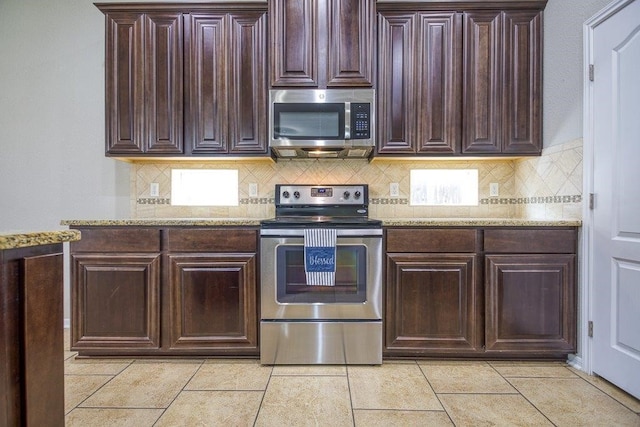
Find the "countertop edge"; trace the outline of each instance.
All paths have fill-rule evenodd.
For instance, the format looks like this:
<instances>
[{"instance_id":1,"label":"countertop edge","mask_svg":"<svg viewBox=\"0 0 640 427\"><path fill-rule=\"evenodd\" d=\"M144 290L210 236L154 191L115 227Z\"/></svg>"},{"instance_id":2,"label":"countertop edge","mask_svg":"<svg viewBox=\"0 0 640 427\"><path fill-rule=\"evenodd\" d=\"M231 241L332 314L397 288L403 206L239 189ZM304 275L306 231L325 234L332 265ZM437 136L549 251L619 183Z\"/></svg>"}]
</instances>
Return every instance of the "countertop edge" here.
<instances>
[{"instance_id":1,"label":"countertop edge","mask_svg":"<svg viewBox=\"0 0 640 427\"><path fill-rule=\"evenodd\" d=\"M462 227L582 227L582 220L553 220L509 218L383 218L376 218L381 220L384 227L449 227L453 226ZM61 225L73 227L128 226L203 226L221 227L244 226L256 227L260 225L261 219L257 218L158 218L154 219L119 219L77 220L61 220Z\"/></svg>"},{"instance_id":2,"label":"countertop edge","mask_svg":"<svg viewBox=\"0 0 640 427\"><path fill-rule=\"evenodd\" d=\"M432 219L394 219L382 220L384 227L421 227L444 226L449 227L453 226L472 227L578 227L582 226L582 220L541 220L525 219L503 218L467 218L452 219L434 218Z\"/></svg>"},{"instance_id":3,"label":"countertop edge","mask_svg":"<svg viewBox=\"0 0 640 427\"><path fill-rule=\"evenodd\" d=\"M77 230L61 230L57 231L29 232L0 233L0 250L4 250L21 248L35 246L54 244L77 241L81 239L81 232Z\"/></svg>"},{"instance_id":4,"label":"countertop edge","mask_svg":"<svg viewBox=\"0 0 640 427\"><path fill-rule=\"evenodd\" d=\"M103 219L91 220L62 220L60 225L73 227L92 226L259 226L261 219L251 218L186 218L182 219L168 218L160 218L156 219L111 219L107 220Z\"/></svg>"}]
</instances>

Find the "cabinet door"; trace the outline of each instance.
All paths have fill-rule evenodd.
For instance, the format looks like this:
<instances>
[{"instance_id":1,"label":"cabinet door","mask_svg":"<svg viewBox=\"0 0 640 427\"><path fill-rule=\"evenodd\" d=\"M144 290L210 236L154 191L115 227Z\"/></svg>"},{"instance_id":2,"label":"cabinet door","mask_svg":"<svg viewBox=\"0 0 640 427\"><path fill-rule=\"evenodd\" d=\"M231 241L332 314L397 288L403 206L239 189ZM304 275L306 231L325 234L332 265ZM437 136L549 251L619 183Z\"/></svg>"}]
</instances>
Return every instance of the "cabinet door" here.
<instances>
[{"instance_id":1,"label":"cabinet door","mask_svg":"<svg viewBox=\"0 0 640 427\"><path fill-rule=\"evenodd\" d=\"M106 153L111 154L139 154L144 152L144 32L144 18L143 14L127 13L109 13L106 17L106 41L105 66L106 92L105 96L106 106Z\"/></svg>"},{"instance_id":2,"label":"cabinet door","mask_svg":"<svg viewBox=\"0 0 640 427\"><path fill-rule=\"evenodd\" d=\"M318 31L316 0L275 0L269 2L269 11L271 46L271 86L305 86L318 87L318 73L316 36Z\"/></svg>"},{"instance_id":3,"label":"cabinet door","mask_svg":"<svg viewBox=\"0 0 640 427\"><path fill-rule=\"evenodd\" d=\"M106 150L108 154L136 154L149 153L166 154L182 153L183 117L183 96L182 13L150 13L146 14L122 12L107 13L106 50Z\"/></svg>"},{"instance_id":4,"label":"cabinet door","mask_svg":"<svg viewBox=\"0 0 640 427\"><path fill-rule=\"evenodd\" d=\"M501 100L503 91L502 72L502 53L503 45L501 12L471 12L465 13L464 32L464 46L463 51L464 63L463 104L463 136L462 149L463 153L500 153L501 149L500 137L500 131L502 124Z\"/></svg>"},{"instance_id":5,"label":"cabinet door","mask_svg":"<svg viewBox=\"0 0 640 427\"><path fill-rule=\"evenodd\" d=\"M539 154L541 150L542 47L542 11L505 11L501 12L473 12L465 14L465 30L463 56L465 61L463 95L463 153Z\"/></svg>"},{"instance_id":6,"label":"cabinet door","mask_svg":"<svg viewBox=\"0 0 640 427\"><path fill-rule=\"evenodd\" d=\"M415 152L413 145L415 130L415 114L409 114L415 111L415 102L413 82L414 34L415 14L409 13L384 12L379 14L378 25L378 44L379 48L378 65L379 78L378 83L378 140L377 153L384 154L407 154Z\"/></svg>"},{"instance_id":7,"label":"cabinet door","mask_svg":"<svg viewBox=\"0 0 640 427\"><path fill-rule=\"evenodd\" d=\"M542 65L541 33L542 29L542 13L534 11L509 11L504 14L505 19L504 30L504 62L503 132L502 153L537 154L541 153L542 111Z\"/></svg>"},{"instance_id":8,"label":"cabinet door","mask_svg":"<svg viewBox=\"0 0 640 427\"><path fill-rule=\"evenodd\" d=\"M387 280L385 326L386 331L385 348L385 355L413 355L458 354L474 353L480 351L482 335L481 331L482 325L480 314L481 296L476 283L477 267L477 259L475 254L411 254L389 253L387 257Z\"/></svg>"},{"instance_id":9,"label":"cabinet door","mask_svg":"<svg viewBox=\"0 0 640 427\"><path fill-rule=\"evenodd\" d=\"M174 154L183 152L183 43L182 13L149 13L145 15L145 69L144 73L145 89L145 129L147 141L146 153Z\"/></svg>"},{"instance_id":10,"label":"cabinet door","mask_svg":"<svg viewBox=\"0 0 640 427\"><path fill-rule=\"evenodd\" d=\"M267 153L267 130L266 113L267 109L266 40L266 14L261 12L256 13L230 14L230 50L228 71L229 75L229 96L228 109L230 113L229 148L229 153Z\"/></svg>"},{"instance_id":11,"label":"cabinet door","mask_svg":"<svg viewBox=\"0 0 640 427\"><path fill-rule=\"evenodd\" d=\"M378 103L380 136L377 153L382 154L447 154L460 153L461 117L461 48L462 26L461 15L456 13L405 13L384 11L379 18L379 80Z\"/></svg>"},{"instance_id":12,"label":"cabinet door","mask_svg":"<svg viewBox=\"0 0 640 427\"><path fill-rule=\"evenodd\" d=\"M300 86L321 88L347 86L359 86L372 87L374 78L375 2L371 0L275 0L269 3L269 11L271 43L271 86Z\"/></svg>"},{"instance_id":13,"label":"cabinet door","mask_svg":"<svg viewBox=\"0 0 640 427\"><path fill-rule=\"evenodd\" d=\"M185 137L189 144L191 153L227 153L227 146L225 136L228 120L226 69L227 65L227 42L225 20L225 14L208 14L204 15L190 14L185 17L185 53L185 73L187 80L187 95Z\"/></svg>"},{"instance_id":14,"label":"cabinet door","mask_svg":"<svg viewBox=\"0 0 640 427\"><path fill-rule=\"evenodd\" d=\"M327 87L344 86L372 86L374 77L373 65L375 58L375 1L369 0L328 0L326 15L328 19L328 49L324 55L324 46L319 51L319 62L321 67L327 69ZM328 63L324 66L323 59L327 58Z\"/></svg>"},{"instance_id":15,"label":"cabinet door","mask_svg":"<svg viewBox=\"0 0 640 427\"><path fill-rule=\"evenodd\" d=\"M104 350L151 349L159 349L159 316L160 258L159 254L147 254L124 253L120 254L71 254L72 272L72 348L76 350L88 350L95 349Z\"/></svg>"},{"instance_id":16,"label":"cabinet door","mask_svg":"<svg viewBox=\"0 0 640 427\"><path fill-rule=\"evenodd\" d=\"M207 349L219 354L257 354L258 346L257 340L256 271L256 254L212 253L208 254L168 254L170 305L170 349L195 350Z\"/></svg>"},{"instance_id":17,"label":"cabinet door","mask_svg":"<svg viewBox=\"0 0 640 427\"><path fill-rule=\"evenodd\" d=\"M420 13L417 17L416 62L415 83L417 123L416 152L421 153L459 153L461 126L460 120L461 92L461 46L462 26L460 13Z\"/></svg>"},{"instance_id":18,"label":"cabinet door","mask_svg":"<svg viewBox=\"0 0 640 427\"><path fill-rule=\"evenodd\" d=\"M533 357L546 355L557 356L565 355L576 351L575 278L575 254L529 254L525 255L486 255L486 351L488 355L493 352L500 353L512 352L522 355L527 354Z\"/></svg>"}]
</instances>

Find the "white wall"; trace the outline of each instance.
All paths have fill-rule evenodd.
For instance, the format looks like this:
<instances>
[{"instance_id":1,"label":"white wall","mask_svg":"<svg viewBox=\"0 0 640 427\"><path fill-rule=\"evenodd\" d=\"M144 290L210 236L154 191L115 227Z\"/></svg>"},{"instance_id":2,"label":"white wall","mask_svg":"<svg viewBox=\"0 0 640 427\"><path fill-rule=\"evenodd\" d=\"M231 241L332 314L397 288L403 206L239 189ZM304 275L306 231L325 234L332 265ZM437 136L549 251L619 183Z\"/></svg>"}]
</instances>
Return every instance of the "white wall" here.
<instances>
[{"instance_id":1,"label":"white wall","mask_svg":"<svg viewBox=\"0 0 640 427\"><path fill-rule=\"evenodd\" d=\"M549 0L544 13L544 31L543 134L544 148L582 138L583 92L583 23L608 4L611 0Z\"/></svg>"}]
</instances>

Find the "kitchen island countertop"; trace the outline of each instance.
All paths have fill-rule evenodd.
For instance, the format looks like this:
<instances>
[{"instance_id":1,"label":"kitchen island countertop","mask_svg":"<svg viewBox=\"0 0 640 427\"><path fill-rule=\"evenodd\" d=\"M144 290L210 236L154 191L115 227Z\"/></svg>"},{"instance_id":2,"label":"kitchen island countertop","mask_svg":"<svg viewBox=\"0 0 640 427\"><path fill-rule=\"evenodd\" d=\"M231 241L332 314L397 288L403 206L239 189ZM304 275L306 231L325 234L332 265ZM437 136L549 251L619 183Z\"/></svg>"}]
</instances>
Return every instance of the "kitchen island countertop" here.
<instances>
[{"instance_id":1,"label":"kitchen island countertop","mask_svg":"<svg viewBox=\"0 0 640 427\"><path fill-rule=\"evenodd\" d=\"M80 231L74 230L60 230L58 231L32 232L16 231L0 231L0 250L4 250L43 245L56 244L66 242L78 241L81 237Z\"/></svg>"}]
</instances>

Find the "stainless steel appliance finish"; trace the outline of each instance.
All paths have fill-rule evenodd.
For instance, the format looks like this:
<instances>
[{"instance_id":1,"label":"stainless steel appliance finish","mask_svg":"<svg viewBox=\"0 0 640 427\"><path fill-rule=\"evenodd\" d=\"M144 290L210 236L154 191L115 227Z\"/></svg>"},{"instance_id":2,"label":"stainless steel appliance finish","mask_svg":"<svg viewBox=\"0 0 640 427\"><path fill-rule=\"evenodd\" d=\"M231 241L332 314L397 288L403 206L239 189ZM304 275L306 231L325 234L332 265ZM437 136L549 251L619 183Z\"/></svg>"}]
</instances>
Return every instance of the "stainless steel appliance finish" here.
<instances>
[{"instance_id":1,"label":"stainless steel appliance finish","mask_svg":"<svg viewBox=\"0 0 640 427\"><path fill-rule=\"evenodd\" d=\"M340 365L347 364L378 365L382 363L382 322L378 321L365 322L309 321L297 322L261 322L261 363L269 365L280 364L329 364Z\"/></svg>"},{"instance_id":2,"label":"stainless steel appliance finish","mask_svg":"<svg viewBox=\"0 0 640 427\"><path fill-rule=\"evenodd\" d=\"M380 221L368 219L368 189L366 185L300 186L277 185L276 190L276 218L261 223L261 363L266 364L380 364L382 359L382 229ZM304 273L304 229L313 227L336 228L336 269L334 286L312 286L307 284Z\"/></svg>"},{"instance_id":3,"label":"stainless steel appliance finish","mask_svg":"<svg viewBox=\"0 0 640 427\"><path fill-rule=\"evenodd\" d=\"M273 155L277 158L367 158L372 154L375 143L375 89L279 89L270 91L269 100L269 144Z\"/></svg>"},{"instance_id":4,"label":"stainless steel appliance finish","mask_svg":"<svg viewBox=\"0 0 640 427\"><path fill-rule=\"evenodd\" d=\"M293 296L282 295L282 289L278 297L278 286L283 287L286 274L283 270L282 259L278 263L278 255L286 256L287 251L301 253L304 244L302 227L291 229L261 229L261 313L262 319L299 319L350 320L356 319L379 320L382 316L382 307L381 286L376 285L381 283L382 267L382 229L337 229L337 249L348 247L365 249L365 257L363 261L366 274L361 281L365 291L359 293L340 294L343 290L339 284L329 289L319 289L325 292L322 294L315 288L299 297L297 301L293 301Z\"/></svg>"}]
</instances>

